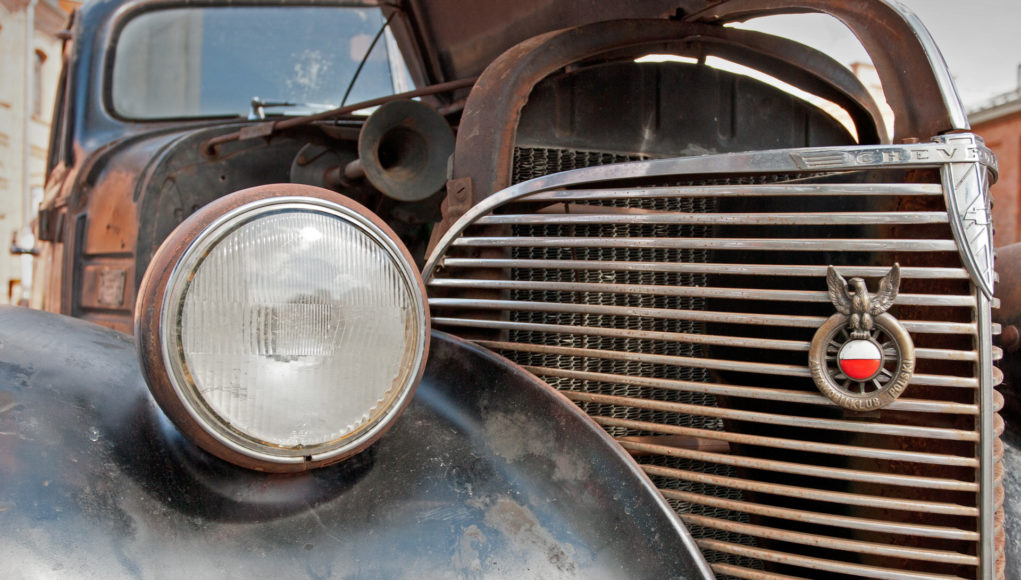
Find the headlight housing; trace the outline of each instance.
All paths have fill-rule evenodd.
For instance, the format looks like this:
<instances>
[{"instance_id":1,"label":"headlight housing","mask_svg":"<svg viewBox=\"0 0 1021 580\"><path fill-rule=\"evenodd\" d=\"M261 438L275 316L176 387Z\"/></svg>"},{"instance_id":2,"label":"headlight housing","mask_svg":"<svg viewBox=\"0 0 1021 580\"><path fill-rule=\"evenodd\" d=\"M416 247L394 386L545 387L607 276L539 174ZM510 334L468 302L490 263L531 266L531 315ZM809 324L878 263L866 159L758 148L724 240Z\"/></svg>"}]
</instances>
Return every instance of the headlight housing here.
<instances>
[{"instance_id":1,"label":"headlight housing","mask_svg":"<svg viewBox=\"0 0 1021 580\"><path fill-rule=\"evenodd\" d=\"M204 449L238 465L268 471L299 471L339 461L366 448L384 432L409 401L421 375L427 355L429 325L424 286L410 256L395 234L365 208L336 193L306 186L273 185L238 192L207 205L186 220L161 244L140 286L135 329L143 371L155 399L178 428Z\"/></svg>"}]
</instances>

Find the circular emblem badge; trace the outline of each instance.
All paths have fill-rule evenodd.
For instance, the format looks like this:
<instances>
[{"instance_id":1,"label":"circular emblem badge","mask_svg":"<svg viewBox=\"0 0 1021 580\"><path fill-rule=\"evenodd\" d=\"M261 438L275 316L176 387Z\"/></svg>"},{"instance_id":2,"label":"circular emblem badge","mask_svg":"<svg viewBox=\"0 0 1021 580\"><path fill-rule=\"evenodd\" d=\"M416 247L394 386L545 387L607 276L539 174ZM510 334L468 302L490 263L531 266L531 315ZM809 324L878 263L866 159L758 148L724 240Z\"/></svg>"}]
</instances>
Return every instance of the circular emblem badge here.
<instances>
[{"instance_id":1,"label":"circular emblem badge","mask_svg":"<svg viewBox=\"0 0 1021 580\"><path fill-rule=\"evenodd\" d=\"M884 313L874 317L871 328L863 337L861 331L853 331L849 325L850 318L843 314L834 314L818 329L811 343L809 361L812 376L820 391L840 406L854 410L865 411L878 409L898 398L908 385L914 370L914 347L909 334L892 316Z\"/></svg>"}]
</instances>

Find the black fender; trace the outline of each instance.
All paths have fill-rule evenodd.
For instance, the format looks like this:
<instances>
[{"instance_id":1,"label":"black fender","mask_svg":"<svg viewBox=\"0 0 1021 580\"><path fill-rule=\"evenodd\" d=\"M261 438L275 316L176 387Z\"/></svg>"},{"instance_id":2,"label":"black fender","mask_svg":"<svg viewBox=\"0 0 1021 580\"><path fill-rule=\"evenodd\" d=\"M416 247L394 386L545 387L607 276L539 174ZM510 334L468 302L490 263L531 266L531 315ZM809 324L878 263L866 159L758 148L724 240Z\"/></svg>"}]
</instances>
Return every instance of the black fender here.
<instances>
[{"instance_id":1,"label":"black fender","mask_svg":"<svg viewBox=\"0 0 1021 580\"><path fill-rule=\"evenodd\" d=\"M272 475L242 469L214 458L185 440L155 405L140 373L132 337L79 320L24 308L0 307L0 577L72 577L437 578L557 578L561 577L700 578L712 575L686 529L635 463L589 418L549 386L498 356L441 333L433 333L430 360L414 400L392 429L369 450L343 463L298 475Z\"/></svg>"}]
</instances>

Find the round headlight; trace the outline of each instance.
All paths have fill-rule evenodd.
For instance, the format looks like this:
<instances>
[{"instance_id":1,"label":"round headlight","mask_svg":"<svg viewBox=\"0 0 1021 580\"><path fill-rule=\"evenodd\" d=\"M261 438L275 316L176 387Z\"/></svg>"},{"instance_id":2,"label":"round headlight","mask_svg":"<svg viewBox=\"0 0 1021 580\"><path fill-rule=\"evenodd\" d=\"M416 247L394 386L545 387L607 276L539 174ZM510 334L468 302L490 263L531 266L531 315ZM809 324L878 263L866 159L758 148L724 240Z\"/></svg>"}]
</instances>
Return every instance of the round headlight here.
<instances>
[{"instance_id":1,"label":"round headlight","mask_svg":"<svg viewBox=\"0 0 1021 580\"><path fill-rule=\"evenodd\" d=\"M159 248L143 280L136 312L136 334L145 377L162 409L181 430L209 452L242 466L271 471L295 471L332 463L359 452L381 435L410 399L424 367L428 343L428 319L424 286L409 254L393 232L365 208L333 192L305 186L277 185L244 190L208 205L182 223Z\"/></svg>"}]
</instances>

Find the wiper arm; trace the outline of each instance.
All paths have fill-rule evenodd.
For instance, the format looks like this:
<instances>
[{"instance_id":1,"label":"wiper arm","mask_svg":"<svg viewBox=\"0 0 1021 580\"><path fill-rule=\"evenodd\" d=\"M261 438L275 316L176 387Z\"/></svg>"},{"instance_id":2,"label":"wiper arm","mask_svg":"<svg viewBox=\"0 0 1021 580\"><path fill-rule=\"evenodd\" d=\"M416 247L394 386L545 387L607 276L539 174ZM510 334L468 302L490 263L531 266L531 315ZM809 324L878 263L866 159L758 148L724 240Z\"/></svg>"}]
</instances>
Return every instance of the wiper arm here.
<instances>
[{"instance_id":1,"label":"wiper arm","mask_svg":"<svg viewBox=\"0 0 1021 580\"><path fill-rule=\"evenodd\" d=\"M250 103L250 110L248 120L265 120L265 108L278 107L300 107L304 109L315 111L326 111L332 109L334 105L315 103L281 101L263 101L258 97L253 97Z\"/></svg>"},{"instance_id":2,"label":"wiper arm","mask_svg":"<svg viewBox=\"0 0 1021 580\"><path fill-rule=\"evenodd\" d=\"M265 120L265 108L270 107L293 107L299 104L285 101L262 101L258 96L251 98L250 105L249 120Z\"/></svg>"}]
</instances>

